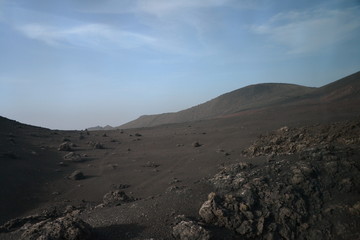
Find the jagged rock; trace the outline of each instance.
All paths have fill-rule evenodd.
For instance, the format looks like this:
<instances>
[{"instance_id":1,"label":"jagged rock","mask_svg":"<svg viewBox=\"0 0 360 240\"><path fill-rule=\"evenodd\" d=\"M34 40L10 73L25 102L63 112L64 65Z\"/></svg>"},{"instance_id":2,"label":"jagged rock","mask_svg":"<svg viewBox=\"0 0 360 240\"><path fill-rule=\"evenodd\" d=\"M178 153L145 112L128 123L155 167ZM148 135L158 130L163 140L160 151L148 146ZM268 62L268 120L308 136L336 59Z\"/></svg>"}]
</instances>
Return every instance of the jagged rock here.
<instances>
[{"instance_id":1,"label":"jagged rock","mask_svg":"<svg viewBox=\"0 0 360 240\"><path fill-rule=\"evenodd\" d=\"M123 203L134 201L134 198L130 197L129 196L125 194L125 192L118 190L113 191L109 192L103 196L103 202L105 206L115 206L120 205Z\"/></svg>"},{"instance_id":2,"label":"jagged rock","mask_svg":"<svg viewBox=\"0 0 360 240\"><path fill-rule=\"evenodd\" d=\"M315 126L296 128L283 127L266 135L261 136L247 149L243 151L243 155L254 157L254 156L271 155L287 155L301 152L315 147L324 146L331 144L346 145L360 145L360 121L353 121L351 122L346 122L336 123L320 126Z\"/></svg>"},{"instance_id":3,"label":"jagged rock","mask_svg":"<svg viewBox=\"0 0 360 240\"><path fill-rule=\"evenodd\" d=\"M243 163L233 164L222 168L210 181L215 187L218 193L210 193L207 201L204 202L199 211L201 218L208 224L227 228L238 234L239 238L254 239L351 239L359 233L358 215L360 206L355 200L360 198L358 187L360 183L360 162L352 157L354 150L341 144L333 145L328 142L322 142L322 144L308 148L291 145L293 149L300 149L296 158L285 155L281 158L274 156L271 161L259 166ZM306 139L307 130L302 130L304 135L292 136L292 128L282 128L275 133L280 135L272 142L281 144L288 142L281 134L286 134L288 139ZM256 145L249 149L256 154L268 151L260 145ZM330 201L332 204L339 203L341 207L334 207L329 210L323 209ZM284 148L274 145L272 151L279 155L277 151L284 153ZM344 139L352 139L352 143L358 141L348 135L343 134ZM341 203L342 199L347 199L348 208ZM313 139L324 138L315 135ZM332 196L343 196L336 199ZM345 223L339 219L347 219ZM356 144L351 146L359 148ZM313 132L319 131L313 128ZM335 127L338 131L341 128Z\"/></svg>"},{"instance_id":4,"label":"jagged rock","mask_svg":"<svg viewBox=\"0 0 360 240\"><path fill-rule=\"evenodd\" d=\"M209 231L208 231L194 221L182 221L173 227L173 234L175 238L182 240L208 240L210 239L210 235Z\"/></svg>"},{"instance_id":5,"label":"jagged rock","mask_svg":"<svg viewBox=\"0 0 360 240\"><path fill-rule=\"evenodd\" d=\"M68 240L84 240L91 239L92 235L92 230L91 226L80 219L69 214L64 217L56 218L58 219L52 220L48 219L34 224L29 227L22 235L22 239L31 240L53 240L57 239Z\"/></svg>"},{"instance_id":6,"label":"jagged rock","mask_svg":"<svg viewBox=\"0 0 360 240\"><path fill-rule=\"evenodd\" d=\"M59 145L58 150L61 151L72 151L72 146L71 142L66 141Z\"/></svg>"},{"instance_id":7,"label":"jagged rock","mask_svg":"<svg viewBox=\"0 0 360 240\"><path fill-rule=\"evenodd\" d=\"M78 170L77 170L75 171L71 174L69 175L69 179L76 180L81 180L85 178L84 174L82 174L84 173Z\"/></svg>"}]
</instances>

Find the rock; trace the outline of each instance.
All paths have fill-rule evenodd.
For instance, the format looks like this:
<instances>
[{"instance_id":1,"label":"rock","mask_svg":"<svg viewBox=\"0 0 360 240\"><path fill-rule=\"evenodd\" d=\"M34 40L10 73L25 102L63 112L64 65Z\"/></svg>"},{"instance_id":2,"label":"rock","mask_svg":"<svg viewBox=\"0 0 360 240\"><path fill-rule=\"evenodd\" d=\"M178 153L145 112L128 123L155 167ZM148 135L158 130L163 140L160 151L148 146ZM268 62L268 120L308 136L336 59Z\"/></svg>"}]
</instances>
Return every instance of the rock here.
<instances>
[{"instance_id":1,"label":"rock","mask_svg":"<svg viewBox=\"0 0 360 240\"><path fill-rule=\"evenodd\" d=\"M203 145L201 144L200 143L196 141L197 142L193 142L192 145L194 148L199 147L200 147Z\"/></svg>"},{"instance_id":2,"label":"rock","mask_svg":"<svg viewBox=\"0 0 360 240\"><path fill-rule=\"evenodd\" d=\"M261 136L257 142L245 152L251 156L258 156L270 153L275 157L272 161L256 166L245 163L238 163L223 167L209 182L214 185L217 193L210 193L208 197L199 210L199 214L205 223L229 229L241 239L351 239L360 234L358 219L360 212L359 194L358 187L360 183L360 163L357 155L360 151L360 145L345 146L341 144L342 140L335 134L330 141L339 141L336 145L327 141L328 129L323 133L314 127L309 131L305 128L296 129L284 128L273 133L268 136ZM342 133L343 123L331 129L353 143L357 141L351 130L346 133ZM313 141L319 145L312 145Z\"/></svg>"},{"instance_id":3,"label":"rock","mask_svg":"<svg viewBox=\"0 0 360 240\"><path fill-rule=\"evenodd\" d=\"M209 231L208 231L194 221L182 221L173 227L173 235L176 239L185 240L208 240L210 239L210 235Z\"/></svg>"},{"instance_id":4,"label":"rock","mask_svg":"<svg viewBox=\"0 0 360 240\"><path fill-rule=\"evenodd\" d=\"M95 149L104 149L105 148L103 144L99 142L93 142L91 141L90 140L89 145Z\"/></svg>"},{"instance_id":5,"label":"rock","mask_svg":"<svg viewBox=\"0 0 360 240\"><path fill-rule=\"evenodd\" d=\"M125 192L118 190L114 190L116 191L111 191L104 195L103 200L104 205L107 206L117 206L122 204L123 203L131 202L134 201L134 198L130 197L129 196L125 194Z\"/></svg>"},{"instance_id":6,"label":"rock","mask_svg":"<svg viewBox=\"0 0 360 240\"><path fill-rule=\"evenodd\" d=\"M214 213L213 212L214 206L213 208L214 199L216 195L214 192L213 192L208 195L208 200L205 202L204 202L199 211L199 214L206 223L210 223L214 222L215 219L216 221L216 217Z\"/></svg>"},{"instance_id":7,"label":"rock","mask_svg":"<svg viewBox=\"0 0 360 240\"><path fill-rule=\"evenodd\" d=\"M50 219L39 222L28 227L26 231L22 235L22 239L33 240L53 240L57 239L66 240L87 240L92 238L92 230L91 226L80 219L76 217L69 215L64 216L66 217L61 217L54 220L50 220Z\"/></svg>"},{"instance_id":8,"label":"rock","mask_svg":"<svg viewBox=\"0 0 360 240\"><path fill-rule=\"evenodd\" d=\"M316 146L331 144L345 145L360 144L360 125L358 119L357 121L349 122L336 123L320 126L317 125L313 126L298 128L294 128L284 127L272 132L267 135L262 135L247 149L243 151L244 155L252 157L266 155L273 155L274 153L278 155L287 155L297 153Z\"/></svg>"},{"instance_id":9,"label":"rock","mask_svg":"<svg viewBox=\"0 0 360 240\"><path fill-rule=\"evenodd\" d=\"M83 160L81 155L73 152L70 152L64 156L64 160L68 161L77 162L81 162Z\"/></svg>"},{"instance_id":10,"label":"rock","mask_svg":"<svg viewBox=\"0 0 360 240\"><path fill-rule=\"evenodd\" d=\"M81 180L85 178L84 174L82 174L84 173L78 170L74 171L69 177L69 179L76 180Z\"/></svg>"},{"instance_id":11,"label":"rock","mask_svg":"<svg viewBox=\"0 0 360 240\"><path fill-rule=\"evenodd\" d=\"M156 162L148 161L144 166L144 167L155 168L159 167L161 165L154 163Z\"/></svg>"},{"instance_id":12,"label":"rock","mask_svg":"<svg viewBox=\"0 0 360 240\"><path fill-rule=\"evenodd\" d=\"M72 151L72 146L71 148L72 144L69 142L63 142L63 143L59 145L58 150L59 151Z\"/></svg>"}]
</instances>

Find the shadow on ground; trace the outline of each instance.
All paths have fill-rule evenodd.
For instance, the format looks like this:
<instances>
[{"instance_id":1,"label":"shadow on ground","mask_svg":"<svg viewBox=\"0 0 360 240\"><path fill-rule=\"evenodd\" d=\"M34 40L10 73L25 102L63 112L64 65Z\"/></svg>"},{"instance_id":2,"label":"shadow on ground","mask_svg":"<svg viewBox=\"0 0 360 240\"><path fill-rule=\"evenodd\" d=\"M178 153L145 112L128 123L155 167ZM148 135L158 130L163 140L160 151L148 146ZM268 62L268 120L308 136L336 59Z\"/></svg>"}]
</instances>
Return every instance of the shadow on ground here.
<instances>
[{"instance_id":1,"label":"shadow on ground","mask_svg":"<svg viewBox=\"0 0 360 240\"><path fill-rule=\"evenodd\" d=\"M137 224L121 224L119 225L113 225L102 227L95 228L94 232L95 232L96 239L102 240L119 239L123 239L125 240L130 239L134 239L138 237L139 237L140 233L144 231L145 227Z\"/></svg>"}]
</instances>

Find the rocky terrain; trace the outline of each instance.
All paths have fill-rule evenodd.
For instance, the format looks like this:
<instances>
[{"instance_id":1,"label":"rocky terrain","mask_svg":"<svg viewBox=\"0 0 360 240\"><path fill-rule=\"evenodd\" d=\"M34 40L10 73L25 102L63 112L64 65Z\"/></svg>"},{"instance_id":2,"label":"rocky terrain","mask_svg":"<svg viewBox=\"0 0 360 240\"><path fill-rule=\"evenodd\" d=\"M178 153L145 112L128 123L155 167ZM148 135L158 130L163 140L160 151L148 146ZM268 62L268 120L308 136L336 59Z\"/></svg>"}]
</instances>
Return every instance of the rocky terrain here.
<instances>
[{"instance_id":1,"label":"rocky terrain","mask_svg":"<svg viewBox=\"0 0 360 240\"><path fill-rule=\"evenodd\" d=\"M360 234L359 158L360 154L360 114L357 78L353 76L329 85L316 95L312 92L282 104L247 110L213 119L133 129L120 129L92 131L57 131L31 126L0 117L0 239L183 239L230 239L357 239Z\"/></svg>"},{"instance_id":2,"label":"rocky terrain","mask_svg":"<svg viewBox=\"0 0 360 240\"><path fill-rule=\"evenodd\" d=\"M207 200L202 206L199 211L202 221L208 224L225 227L246 239L356 239L360 234L360 187L360 165L358 160L360 147L360 121L354 121L290 129L284 127L268 135L259 137L257 141L244 152L251 157L262 155L268 156L268 162L260 166L242 162L226 166L209 181L216 187L216 192L210 193ZM206 236L201 239L211 239Z\"/></svg>"}]
</instances>

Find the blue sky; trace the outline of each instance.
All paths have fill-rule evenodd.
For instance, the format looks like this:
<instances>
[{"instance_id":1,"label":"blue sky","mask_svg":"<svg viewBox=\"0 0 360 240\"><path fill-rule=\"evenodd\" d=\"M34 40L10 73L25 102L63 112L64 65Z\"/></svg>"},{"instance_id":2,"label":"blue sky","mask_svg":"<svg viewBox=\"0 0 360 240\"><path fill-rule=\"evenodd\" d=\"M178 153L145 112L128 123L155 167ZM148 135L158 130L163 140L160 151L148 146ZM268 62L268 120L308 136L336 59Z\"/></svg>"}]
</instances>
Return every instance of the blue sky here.
<instances>
[{"instance_id":1,"label":"blue sky","mask_svg":"<svg viewBox=\"0 0 360 240\"><path fill-rule=\"evenodd\" d=\"M97 125L107 125L117 126L143 115L178 111L201 103L227 92L252 84L268 82L283 82L318 87L360 70L360 2L353 0L296 1L248 0L33 0L0 0L0 115L26 123L56 129L82 129Z\"/></svg>"}]
</instances>

